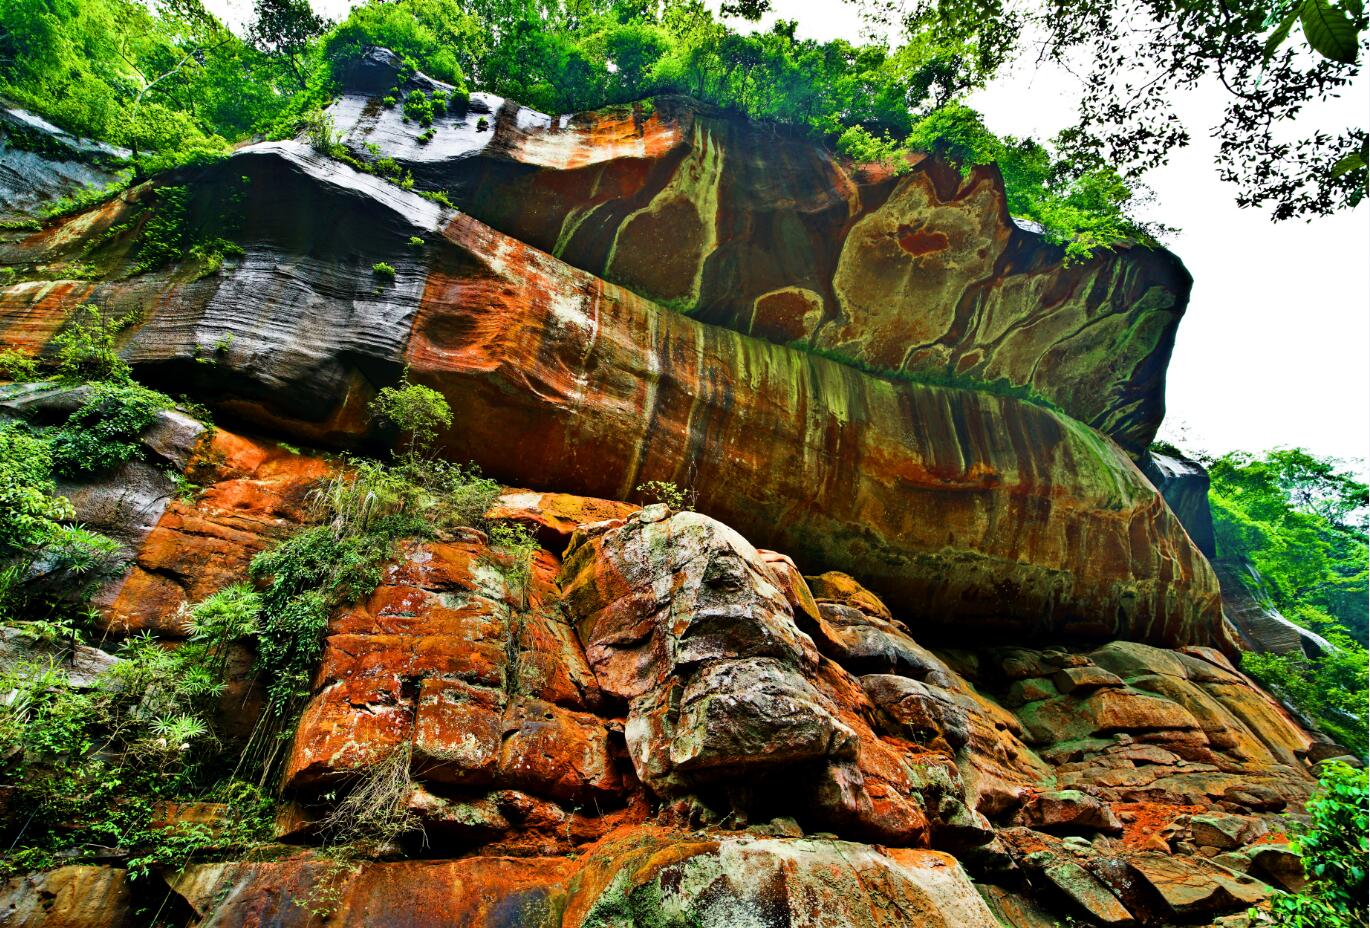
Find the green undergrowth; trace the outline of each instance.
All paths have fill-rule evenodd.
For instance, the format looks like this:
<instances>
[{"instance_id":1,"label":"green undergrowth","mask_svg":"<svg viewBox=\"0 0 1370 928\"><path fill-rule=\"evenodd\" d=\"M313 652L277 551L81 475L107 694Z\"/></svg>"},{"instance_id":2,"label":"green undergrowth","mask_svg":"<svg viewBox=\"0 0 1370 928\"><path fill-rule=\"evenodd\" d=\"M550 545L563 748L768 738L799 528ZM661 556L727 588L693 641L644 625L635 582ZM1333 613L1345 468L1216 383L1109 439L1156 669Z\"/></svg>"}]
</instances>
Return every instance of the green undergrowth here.
<instances>
[{"instance_id":1,"label":"green undergrowth","mask_svg":"<svg viewBox=\"0 0 1370 928\"><path fill-rule=\"evenodd\" d=\"M878 367L834 349L812 345L804 339L789 342L789 347L862 371L869 375L890 381L973 391L1019 400L1064 414L1064 410L1056 403L1028 385L1015 384L1006 378L985 380L947 368L942 370L907 370Z\"/></svg>"},{"instance_id":2,"label":"green undergrowth","mask_svg":"<svg viewBox=\"0 0 1370 928\"><path fill-rule=\"evenodd\" d=\"M1319 786L1306 807L1307 821L1291 820L1292 849L1300 853L1309 884L1297 893L1279 893L1273 898L1268 909L1252 909L1248 916L1249 925L1273 928L1362 928L1370 918L1366 900L1370 893L1366 875L1370 870L1370 845L1366 839L1370 824L1366 816L1370 798L1365 769L1355 770L1343 764L1329 764L1319 775Z\"/></svg>"}]
</instances>

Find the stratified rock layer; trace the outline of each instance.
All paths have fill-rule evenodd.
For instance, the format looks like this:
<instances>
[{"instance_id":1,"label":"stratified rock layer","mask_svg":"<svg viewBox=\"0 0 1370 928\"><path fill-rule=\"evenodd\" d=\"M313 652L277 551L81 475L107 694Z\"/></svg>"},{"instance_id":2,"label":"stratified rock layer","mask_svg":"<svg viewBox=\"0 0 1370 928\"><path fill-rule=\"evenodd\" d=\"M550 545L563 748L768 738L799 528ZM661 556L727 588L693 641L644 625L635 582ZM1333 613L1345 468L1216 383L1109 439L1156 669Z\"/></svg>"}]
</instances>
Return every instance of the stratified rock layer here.
<instances>
[{"instance_id":1,"label":"stratified rock layer","mask_svg":"<svg viewBox=\"0 0 1370 928\"><path fill-rule=\"evenodd\" d=\"M84 299L143 314L124 352L146 376L203 395L223 411L321 441L352 444L365 436L364 403L404 365L448 398L460 424L442 438L446 452L510 482L622 500L643 480L669 480L696 490L699 507L810 569L846 569L921 623L971 623L1003 635L1125 636L1167 645L1222 642L1217 580L1158 494L1117 446L1083 424L1042 407L981 392L888 382L848 367L672 313L464 216L450 216L429 201L285 142L250 148L192 183L200 209L241 211L245 256L209 277L195 264L123 280L19 283L0 294L0 325L14 344L36 346L51 338L72 306ZM137 219L142 190L8 249L54 266L89 242L112 269L128 264L130 242L98 238L111 227ZM397 268L393 282L369 271L378 260Z\"/></svg>"},{"instance_id":2,"label":"stratified rock layer","mask_svg":"<svg viewBox=\"0 0 1370 928\"><path fill-rule=\"evenodd\" d=\"M937 159L919 156L906 176L851 164L796 132L753 124L678 96L556 119L481 93L464 109L437 116L430 139L418 141L419 127L379 102L396 80L388 53L375 52L331 112L346 143L362 158L369 144L410 171L421 188L448 190L463 210L496 228L583 270L704 320L775 342L797 341L876 368L1000 380L1033 388L1137 454L1145 449L1164 415L1164 372L1191 282L1181 263L1164 250L1124 248L1073 266L1065 265L1062 250L1009 219L1002 179L992 167L964 175ZM432 82L420 75L404 89L427 88Z\"/></svg>"}]
</instances>

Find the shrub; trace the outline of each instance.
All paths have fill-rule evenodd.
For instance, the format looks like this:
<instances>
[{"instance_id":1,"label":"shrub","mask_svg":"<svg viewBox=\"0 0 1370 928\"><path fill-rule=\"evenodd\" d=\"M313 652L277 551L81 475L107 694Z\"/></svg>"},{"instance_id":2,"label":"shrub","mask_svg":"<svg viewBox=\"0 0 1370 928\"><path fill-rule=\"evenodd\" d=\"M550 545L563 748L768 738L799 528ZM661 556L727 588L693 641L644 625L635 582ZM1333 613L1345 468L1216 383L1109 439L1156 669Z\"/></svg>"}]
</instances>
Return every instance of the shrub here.
<instances>
[{"instance_id":1,"label":"shrub","mask_svg":"<svg viewBox=\"0 0 1370 928\"><path fill-rule=\"evenodd\" d=\"M50 441L20 425L0 422L0 564L22 554L33 554L59 530L61 521L75 516L70 501L56 494L56 485L52 478L52 458Z\"/></svg>"},{"instance_id":2,"label":"shrub","mask_svg":"<svg viewBox=\"0 0 1370 928\"><path fill-rule=\"evenodd\" d=\"M430 127L416 137L417 142L421 144L427 144L434 138L436 131L434 128Z\"/></svg>"},{"instance_id":3,"label":"shrub","mask_svg":"<svg viewBox=\"0 0 1370 928\"><path fill-rule=\"evenodd\" d=\"M505 577L510 593L521 600L522 607L527 609L532 573L532 558L540 546L527 526L519 523L500 522L490 526L489 533L491 545L500 556L495 565Z\"/></svg>"},{"instance_id":4,"label":"shrub","mask_svg":"<svg viewBox=\"0 0 1370 928\"><path fill-rule=\"evenodd\" d=\"M116 349L116 336L133 321L129 317L115 318L94 305L84 304L76 309L63 328L51 342L56 351L56 372L61 379L69 383L93 381L127 381L131 376L130 368L119 356Z\"/></svg>"},{"instance_id":5,"label":"shrub","mask_svg":"<svg viewBox=\"0 0 1370 928\"><path fill-rule=\"evenodd\" d=\"M17 382L27 382L39 379L39 365L35 359L17 350L7 348L0 351L0 378L11 380Z\"/></svg>"},{"instance_id":6,"label":"shrub","mask_svg":"<svg viewBox=\"0 0 1370 928\"><path fill-rule=\"evenodd\" d=\"M429 387L409 383L407 370L398 387L384 387L370 404L370 411L380 420L399 429L408 435L408 452L411 457L430 450L440 429L450 428L453 420L450 406L441 394Z\"/></svg>"},{"instance_id":7,"label":"shrub","mask_svg":"<svg viewBox=\"0 0 1370 928\"><path fill-rule=\"evenodd\" d=\"M693 510L696 499L696 493L692 490L684 490L674 483L669 481L652 480L639 485L635 488L648 502L665 504L669 508L673 510Z\"/></svg>"},{"instance_id":8,"label":"shrub","mask_svg":"<svg viewBox=\"0 0 1370 928\"><path fill-rule=\"evenodd\" d=\"M393 266L385 262L378 262L372 265L372 271L375 276L384 280L391 281L395 280L397 272Z\"/></svg>"},{"instance_id":9,"label":"shrub","mask_svg":"<svg viewBox=\"0 0 1370 928\"><path fill-rule=\"evenodd\" d=\"M421 237L417 236L411 236L407 243L409 247L418 249L423 247L425 243ZM1 360L0 363L4 363Z\"/></svg>"},{"instance_id":10,"label":"shrub","mask_svg":"<svg viewBox=\"0 0 1370 928\"><path fill-rule=\"evenodd\" d=\"M71 477L110 470L131 459L139 450L138 436L153 422L159 412L174 405L167 396L130 382L120 383L109 382L95 384L86 400L51 437L53 468L58 475Z\"/></svg>"},{"instance_id":11,"label":"shrub","mask_svg":"<svg viewBox=\"0 0 1370 928\"><path fill-rule=\"evenodd\" d=\"M204 645L221 673L226 666L230 644L257 633L261 601L259 594L247 583L237 583L228 586L188 609L185 616L184 627L188 640Z\"/></svg>"},{"instance_id":12,"label":"shrub","mask_svg":"<svg viewBox=\"0 0 1370 928\"><path fill-rule=\"evenodd\" d=\"M433 120L433 104L422 90L416 90L410 92L405 98L403 110L405 118L412 119L425 127L430 126Z\"/></svg>"},{"instance_id":13,"label":"shrub","mask_svg":"<svg viewBox=\"0 0 1370 928\"><path fill-rule=\"evenodd\" d=\"M335 157L337 152L341 147L340 138L336 131L331 117L320 109L316 109L307 114L304 120L304 133L312 148L318 153Z\"/></svg>"},{"instance_id":14,"label":"shrub","mask_svg":"<svg viewBox=\"0 0 1370 928\"><path fill-rule=\"evenodd\" d=\"M1310 821L1306 827L1295 827L1294 848L1302 855L1304 868L1310 882L1302 892L1278 895L1273 899L1268 914L1252 909L1251 922L1285 928L1359 928L1367 923L1367 871L1370 866L1370 851L1367 844L1367 803L1370 799L1366 772L1338 764L1331 764L1324 768L1319 780L1319 788L1306 807Z\"/></svg>"},{"instance_id":15,"label":"shrub","mask_svg":"<svg viewBox=\"0 0 1370 928\"><path fill-rule=\"evenodd\" d=\"M483 116L478 118L476 126L476 132L482 132L487 131L489 127L489 123L486 117Z\"/></svg>"}]
</instances>

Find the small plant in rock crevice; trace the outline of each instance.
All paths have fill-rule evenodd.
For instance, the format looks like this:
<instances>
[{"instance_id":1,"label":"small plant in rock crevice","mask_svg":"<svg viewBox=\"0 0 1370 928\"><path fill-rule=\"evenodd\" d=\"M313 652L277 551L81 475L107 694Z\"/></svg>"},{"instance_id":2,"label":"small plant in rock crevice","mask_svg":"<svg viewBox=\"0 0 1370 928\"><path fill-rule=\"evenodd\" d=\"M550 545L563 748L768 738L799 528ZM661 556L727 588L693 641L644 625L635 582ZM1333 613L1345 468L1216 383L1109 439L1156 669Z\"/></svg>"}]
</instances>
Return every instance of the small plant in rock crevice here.
<instances>
[{"instance_id":1,"label":"small plant in rock crevice","mask_svg":"<svg viewBox=\"0 0 1370 928\"><path fill-rule=\"evenodd\" d=\"M650 503L665 504L669 509L677 511L693 511L697 501L697 492L692 489L683 489L671 481L650 480L638 485L635 490Z\"/></svg>"}]
</instances>

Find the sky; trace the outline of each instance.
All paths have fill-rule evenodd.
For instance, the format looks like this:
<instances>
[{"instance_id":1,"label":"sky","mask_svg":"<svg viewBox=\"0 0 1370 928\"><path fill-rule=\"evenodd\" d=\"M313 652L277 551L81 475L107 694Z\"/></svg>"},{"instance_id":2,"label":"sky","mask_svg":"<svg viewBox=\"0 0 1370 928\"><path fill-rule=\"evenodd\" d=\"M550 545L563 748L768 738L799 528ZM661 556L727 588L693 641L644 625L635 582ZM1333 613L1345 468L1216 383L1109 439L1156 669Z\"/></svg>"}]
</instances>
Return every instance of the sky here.
<instances>
[{"instance_id":1,"label":"sky","mask_svg":"<svg viewBox=\"0 0 1370 928\"><path fill-rule=\"evenodd\" d=\"M1262 211L1237 208L1234 188L1218 181L1215 165L1216 143L1207 133L1220 120L1224 94L1215 86L1202 86L1177 104L1194 140L1143 179L1156 198L1141 217L1179 229L1163 242L1186 263L1195 280L1191 300L1180 328L1168 375L1167 417L1160 434L1187 450L1214 453L1298 446L1353 462L1362 473L1370 456L1370 202L1332 217L1275 223ZM1072 122L1080 85L1065 71L1026 63L1009 70L969 100L994 132L1047 139ZM860 40L862 26L856 6L842 0L773 0L774 11L760 24L764 28L778 18L797 20L801 38ZM1370 76L1366 75L1344 99L1321 105L1313 116L1331 128L1367 118L1370 108ZM250 15L251 0L210 0L209 7L236 25ZM335 20L346 14L350 0L313 0L316 11Z\"/></svg>"}]
</instances>

